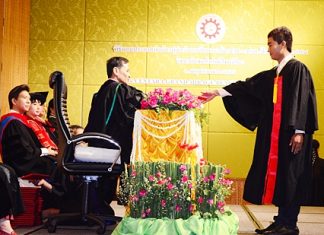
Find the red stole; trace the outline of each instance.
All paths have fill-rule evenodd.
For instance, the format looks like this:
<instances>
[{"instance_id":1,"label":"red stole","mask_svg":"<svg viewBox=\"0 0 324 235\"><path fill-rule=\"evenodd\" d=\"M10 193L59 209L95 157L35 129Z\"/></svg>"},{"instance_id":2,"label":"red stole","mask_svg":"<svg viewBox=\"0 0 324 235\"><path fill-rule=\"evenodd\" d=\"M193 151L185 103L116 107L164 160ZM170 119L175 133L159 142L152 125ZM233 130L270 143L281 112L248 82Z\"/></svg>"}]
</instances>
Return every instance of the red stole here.
<instances>
[{"instance_id":1,"label":"red stole","mask_svg":"<svg viewBox=\"0 0 324 235\"><path fill-rule=\"evenodd\" d=\"M262 201L263 204L271 204L273 197L275 188L277 172L278 157L279 141L279 136L281 120L282 95L282 76L277 76L274 80L273 100L274 106L273 115L272 128L271 135L270 150L268 158L268 164L267 171L265 179L265 184L263 196Z\"/></svg>"},{"instance_id":2,"label":"red stole","mask_svg":"<svg viewBox=\"0 0 324 235\"><path fill-rule=\"evenodd\" d=\"M30 127L33 131L37 137L39 141L43 147L47 148L51 147L53 149L57 150L58 148L54 142L52 140L47 132L45 128L41 122L28 116L27 117L27 122L28 122Z\"/></svg>"}]
</instances>

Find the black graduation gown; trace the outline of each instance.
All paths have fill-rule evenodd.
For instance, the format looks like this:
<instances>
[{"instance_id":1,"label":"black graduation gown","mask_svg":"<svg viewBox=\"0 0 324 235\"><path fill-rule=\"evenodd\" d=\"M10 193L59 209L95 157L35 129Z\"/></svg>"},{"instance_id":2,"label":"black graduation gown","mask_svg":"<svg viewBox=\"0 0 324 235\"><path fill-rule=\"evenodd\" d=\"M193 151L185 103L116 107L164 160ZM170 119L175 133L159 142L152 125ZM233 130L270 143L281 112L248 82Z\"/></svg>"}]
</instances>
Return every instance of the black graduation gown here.
<instances>
[{"instance_id":1,"label":"black graduation gown","mask_svg":"<svg viewBox=\"0 0 324 235\"><path fill-rule=\"evenodd\" d=\"M0 218L2 218L8 215L17 215L23 212L24 210L22 199L21 197L19 183L16 175L14 170L10 167L4 164L0 163L0 214Z\"/></svg>"},{"instance_id":2,"label":"black graduation gown","mask_svg":"<svg viewBox=\"0 0 324 235\"><path fill-rule=\"evenodd\" d=\"M45 157L40 157L41 153L41 146L36 136L32 130L26 126L19 120L11 120L6 127L3 133L2 142L2 152L3 162L12 167L16 172L17 176L21 176L31 173L50 174L54 166L53 161Z\"/></svg>"},{"instance_id":3,"label":"black graduation gown","mask_svg":"<svg viewBox=\"0 0 324 235\"><path fill-rule=\"evenodd\" d=\"M110 79L105 82L94 96L92 102L87 125L85 128L85 132L98 132L108 134L120 144L121 148L121 159L122 163L129 163L132 146L132 136L135 112L140 106L140 102L143 97L143 93L132 86L121 84L117 92L117 95L114 107L109 121L106 127L105 123L109 113L115 92L118 83ZM88 145L100 147L100 143L97 141L95 142L90 142Z\"/></svg>"},{"instance_id":4,"label":"black graduation gown","mask_svg":"<svg viewBox=\"0 0 324 235\"><path fill-rule=\"evenodd\" d=\"M82 208L83 192L84 188L83 185L84 181L83 177L67 175L61 170L63 169L56 168L53 173L47 181L52 185L52 189L50 193L46 188L42 188L41 193L44 200L43 203L43 209L52 208L56 208L60 209L60 213L64 213L81 212ZM88 204L88 211L94 213L99 213L111 215L114 213L112 208L107 205L106 202L110 203L105 196L102 190L104 190L103 187L107 187L111 186L111 181L106 181L102 182L100 178L98 185L97 182L89 183L89 196L87 204Z\"/></svg>"},{"instance_id":5,"label":"black graduation gown","mask_svg":"<svg viewBox=\"0 0 324 235\"><path fill-rule=\"evenodd\" d=\"M279 134L278 161L277 174L273 199L272 203L278 206L284 206L296 201L300 202L306 200L305 196L308 195L309 187L311 179L311 165L312 135L314 131L318 129L315 91L310 73L306 66L293 58L285 66L282 70L279 75L283 77L281 120ZM273 86L276 75L276 68L262 72L244 81L239 81L223 88L233 95L227 96L223 98L224 105L229 114L239 123L250 130L257 128L256 140L254 151L253 161L246 180L245 185L243 198L248 201L255 204L262 204L262 197L264 193L265 183L270 145L272 127L273 109ZM296 155L293 154L289 145L290 140L296 129L305 131L303 149Z\"/></svg>"},{"instance_id":6,"label":"black graduation gown","mask_svg":"<svg viewBox=\"0 0 324 235\"><path fill-rule=\"evenodd\" d=\"M79 177L66 175L61 169L55 168L52 174L47 180L52 186L51 192L44 188L41 189L41 194L44 200L43 203L43 209L56 208L60 209L60 213L80 212L82 208L82 189L83 189L82 185L83 181Z\"/></svg>"}]
</instances>

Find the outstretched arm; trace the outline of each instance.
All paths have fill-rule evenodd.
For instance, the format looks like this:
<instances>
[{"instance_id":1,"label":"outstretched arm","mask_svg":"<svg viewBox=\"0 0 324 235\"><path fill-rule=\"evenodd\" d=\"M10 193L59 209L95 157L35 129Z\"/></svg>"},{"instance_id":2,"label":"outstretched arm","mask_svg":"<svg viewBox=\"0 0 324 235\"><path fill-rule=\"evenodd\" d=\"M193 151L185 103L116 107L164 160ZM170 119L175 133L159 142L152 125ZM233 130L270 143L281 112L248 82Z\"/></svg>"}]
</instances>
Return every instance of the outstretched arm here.
<instances>
[{"instance_id":1,"label":"outstretched arm","mask_svg":"<svg viewBox=\"0 0 324 235\"><path fill-rule=\"evenodd\" d=\"M203 102L201 103L206 103L210 101L217 96L225 97L227 96L231 96L233 95L224 89L222 88L219 89L213 90L211 91L203 92L202 91L201 96L197 97Z\"/></svg>"}]
</instances>

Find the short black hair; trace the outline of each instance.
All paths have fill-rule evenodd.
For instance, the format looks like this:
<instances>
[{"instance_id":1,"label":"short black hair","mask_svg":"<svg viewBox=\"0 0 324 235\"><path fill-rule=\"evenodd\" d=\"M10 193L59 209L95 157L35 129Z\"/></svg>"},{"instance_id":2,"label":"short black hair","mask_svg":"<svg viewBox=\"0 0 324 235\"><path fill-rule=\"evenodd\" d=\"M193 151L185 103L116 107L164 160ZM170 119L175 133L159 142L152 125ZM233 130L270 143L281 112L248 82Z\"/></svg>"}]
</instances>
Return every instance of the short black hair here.
<instances>
[{"instance_id":1,"label":"short black hair","mask_svg":"<svg viewBox=\"0 0 324 235\"><path fill-rule=\"evenodd\" d=\"M286 43L287 50L290 52L292 51L292 45L293 39L291 31L286 27L284 26L280 26L282 27L278 27L269 32L268 37L268 38L272 37L274 41L275 41L279 44L283 41L287 42Z\"/></svg>"},{"instance_id":2,"label":"short black hair","mask_svg":"<svg viewBox=\"0 0 324 235\"><path fill-rule=\"evenodd\" d=\"M129 60L123 57L113 57L108 60L107 59L106 65L107 75L109 79L112 75L114 66L115 67L119 67L123 66L124 63L128 63L129 61Z\"/></svg>"},{"instance_id":3,"label":"short black hair","mask_svg":"<svg viewBox=\"0 0 324 235\"><path fill-rule=\"evenodd\" d=\"M13 107L12 98L17 99L19 95L22 91L26 91L29 92L30 90L29 86L25 84L20 84L22 85L19 85L15 87L9 92L8 96L9 106L11 110Z\"/></svg>"}]
</instances>

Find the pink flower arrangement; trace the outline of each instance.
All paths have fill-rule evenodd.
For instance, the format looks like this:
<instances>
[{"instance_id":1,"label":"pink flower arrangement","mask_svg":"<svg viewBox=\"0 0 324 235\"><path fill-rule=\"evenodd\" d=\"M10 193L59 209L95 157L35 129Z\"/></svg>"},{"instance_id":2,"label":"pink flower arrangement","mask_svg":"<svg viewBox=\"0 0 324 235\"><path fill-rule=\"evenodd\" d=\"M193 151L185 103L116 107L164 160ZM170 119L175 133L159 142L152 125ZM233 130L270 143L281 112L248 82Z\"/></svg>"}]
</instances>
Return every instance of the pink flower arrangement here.
<instances>
[{"instance_id":1,"label":"pink flower arrangement","mask_svg":"<svg viewBox=\"0 0 324 235\"><path fill-rule=\"evenodd\" d=\"M197 163L194 167L189 164L185 164L172 162L136 162L129 167L121 178L121 184L119 198L122 202L128 203L130 210L129 216L136 218L162 218L167 217L173 219L181 218L186 219L194 214L198 214L204 218L216 218L221 214L226 213L225 204L225 200L231 193L232 181L223 177L229 172L225 167L218 165L214 165L204 160Z\"/></svg>"},{"instance_id":2,"label":"pink flower arrangement","mask_svg":"<svg viewBox=\"0 0 324 235\"><path fill-rule=\"evenodd\" d=\"M148 93L146 97L142 100L141 105L141 109L153 109L159 112L161 110L188 110L197 108L201 108L202 104L198 97L191 94L187 89L181 90L174 90L171 88L167 88L165 91L161 88L157 88L152 91Z\"/></svg>"},{"instance_id":3,"label":"pink flower arrangement","mask_svg":"<svg viewBox=\"0 0 324 235\"><path fill-rule=\"evenodd\" d=\"M218 213L222 214L225 213L225 199L231 194L232 190L231 186L232 186L233 181L232 181L223 177L230 172L224 167L219 166L208 163L203 159L200 163L200 178L197 179L196 186L197 210L203 218L217 217Z\"/></svg>"}]
</instances>

